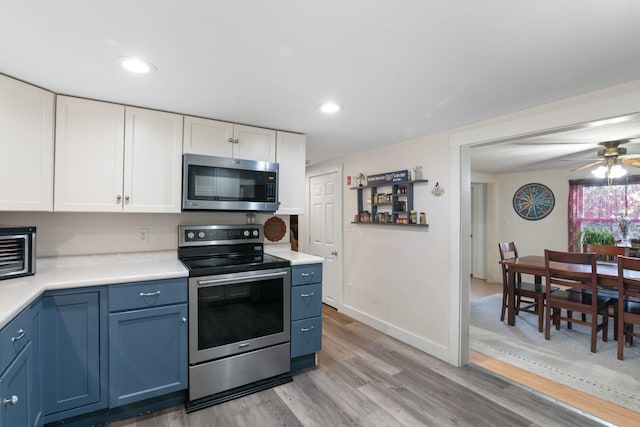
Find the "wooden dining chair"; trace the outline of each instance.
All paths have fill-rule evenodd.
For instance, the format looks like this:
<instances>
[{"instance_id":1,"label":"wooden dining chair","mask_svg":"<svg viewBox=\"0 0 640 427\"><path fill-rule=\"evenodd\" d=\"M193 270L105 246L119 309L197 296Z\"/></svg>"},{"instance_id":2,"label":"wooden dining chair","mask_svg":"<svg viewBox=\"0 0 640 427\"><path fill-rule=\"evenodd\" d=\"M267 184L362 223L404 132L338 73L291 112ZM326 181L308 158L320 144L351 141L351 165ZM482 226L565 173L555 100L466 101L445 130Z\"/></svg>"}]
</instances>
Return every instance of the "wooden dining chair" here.
<instances>
[{"instance_id":1,"label":"wooden dining chair","mask_svg":"<svg viewBox=\"0 0 640 427\"><path fill-rule=\"evenodd\" d=\"M592 244L583 244L583 253L596 253L596 261L614 262L618 263L618 257L623 256L629 256L629 248L621 246L602 245ZM609 315L613 318L614 330L614 336L617 340L618 332L618 306L617 302L618 296L618 292L615 288L610 290L604 289L599 289L599 296L611 298L612 302L610 308ZM584 321L586 316L583 313L583 319Z\"/></svg>"},{"instance_id":2,"label":"wooden dining chair","mask_svg":"<svg viewBox=\"0 0 640 427\"><path fill-rule=\"evenodd\" d=\"M521 274L517 274L515 286L515 313L518 314L522 311L538 315L538 326L539 332L543 332L544 322L544 301L546 297L546 285L541 284L541 280L535 280L534 283L522 281ZM511 258L518 258L518 253L516 245L514 241L498 244L501 261ZM508 271L506 265L502 265L503 289L501 315L500 320L504 321L508 295Z\"/></svg>"},{"instance_id":3,"label":"wooden dining chair","mask_svg":"<svg viewBox=\"0 0 640 427\"><path fill-rule=\"evenodd\" d=\"M561 320L567 321L567 327L571 329L573 323L581 324L591 327L591 352L596 352L597 334L602 329L602 338L605 343L608 337L608 310L612 299L598 296L596 257L595 253L577 253L554 251L545 249L545 262L546 284L555 285L565 288L554 292L547 291L546 300L547 307L546 312L545 339L550 340L551 321L555 326L556 330L560 329ZM588 320L578 319L573 318L574 311L589 315ZM598 323L598 315L602 316L602 322ZM561 315L563 308L566 312L566 316Z\"/></svg>"},{"instance_id":4,"label":"wooden dining chair","mask_svg":"<svg viewBox=\"0 0 640 427\"><path fill-rule=\"evenodd\" d=\"M633 336L640 337L640 333L634 332L633 326L640 324L640 279L628 277L630 272L637 272L640 277L640 258L618 257L618 288L619 292L618 301L618 334L617 338L618 342L617 357L619 360L623 360L623 350L625 345L631 345Z\"/></svg>"},{"instance_id":5,"label":"wooden dining chair","mask_svg":"<svg viewBox=\"0 0 640 427\"><path fill-rule=\"evenodd\" d=\"M584 244L582 253L593 253L597 254L596 259L600 261L604 261L617 262L618 256L629 256L629 248L621 246L600 245L594 244Z\"/></svg>"}]
</instances>

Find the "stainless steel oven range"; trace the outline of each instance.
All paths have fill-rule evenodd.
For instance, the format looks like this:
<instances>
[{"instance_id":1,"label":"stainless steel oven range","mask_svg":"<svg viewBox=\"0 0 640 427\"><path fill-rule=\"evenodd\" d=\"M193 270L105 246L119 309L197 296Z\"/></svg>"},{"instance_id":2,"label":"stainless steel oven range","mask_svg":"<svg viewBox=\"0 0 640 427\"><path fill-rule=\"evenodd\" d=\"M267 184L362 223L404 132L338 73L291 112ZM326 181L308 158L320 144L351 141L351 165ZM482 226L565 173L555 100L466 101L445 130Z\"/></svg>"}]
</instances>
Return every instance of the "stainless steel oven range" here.
<instances>
[{"instance_id":1,"label":"stainless steel oven range","mask_svg":"<svg viewBox=\"0 0 640 427\"><path fill-rule=\"evenodd\" d=\"M188 412L290 381L290 290L291 282L289 261L266 254L263 250L263 230L261 225L206 225L202 226L179 226L179 240L178 257L189 270L189 398L186 406Z\"/></svg>"}]
</instances>

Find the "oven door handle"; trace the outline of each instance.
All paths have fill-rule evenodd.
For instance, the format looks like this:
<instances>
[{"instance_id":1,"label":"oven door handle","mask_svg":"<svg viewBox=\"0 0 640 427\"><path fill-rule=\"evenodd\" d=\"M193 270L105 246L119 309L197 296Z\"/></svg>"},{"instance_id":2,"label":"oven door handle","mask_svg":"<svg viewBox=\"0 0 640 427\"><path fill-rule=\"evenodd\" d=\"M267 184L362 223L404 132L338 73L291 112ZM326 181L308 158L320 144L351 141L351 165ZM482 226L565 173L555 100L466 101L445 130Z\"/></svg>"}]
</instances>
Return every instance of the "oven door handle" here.
<instances>
[{"instance_id":1,"label":"oven door handle","mask_svg":"<svg viewBox=\"0 0 640 427\"><path fill-rule=\"evenodd\" d=\"M256 275L252 276L231 278L219 279L198 280L198 286L210 286L240 283L250 282L273 278L283 277L287 275L287 272L279 272L277 273L272 273Z\"/></svg>"}]
</instances>

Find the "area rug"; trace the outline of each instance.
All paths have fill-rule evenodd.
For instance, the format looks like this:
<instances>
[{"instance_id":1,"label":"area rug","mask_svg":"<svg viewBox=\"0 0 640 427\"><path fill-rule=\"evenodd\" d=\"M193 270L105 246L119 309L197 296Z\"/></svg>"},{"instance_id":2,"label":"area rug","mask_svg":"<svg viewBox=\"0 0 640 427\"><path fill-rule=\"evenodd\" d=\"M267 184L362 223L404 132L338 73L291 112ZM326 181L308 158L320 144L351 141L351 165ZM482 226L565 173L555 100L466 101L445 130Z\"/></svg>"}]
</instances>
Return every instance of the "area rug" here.
<instances>
[{"instance_id":1,"label":"area rug","mask_svg":"<svg viewBox=\"0 0 640 427\"><path fill-rule=\"evenodd\" d=\"M472 301L470 309L470 349L521 368L541 376L640 413L640 340L636 338L632 347L625 347L623 362L617 359L617 342L613 338L613 322L610 318L608 343L603 342L599 332L596 354L590 352L590 328L575 324L572 330L568 330L564 321L560 330L551 329L551 338L548 342L537 328L537 316L522 312L516 319L516 325L511 327L499 320L502 295L496 294Z\"/></svg>"}]
</instances>

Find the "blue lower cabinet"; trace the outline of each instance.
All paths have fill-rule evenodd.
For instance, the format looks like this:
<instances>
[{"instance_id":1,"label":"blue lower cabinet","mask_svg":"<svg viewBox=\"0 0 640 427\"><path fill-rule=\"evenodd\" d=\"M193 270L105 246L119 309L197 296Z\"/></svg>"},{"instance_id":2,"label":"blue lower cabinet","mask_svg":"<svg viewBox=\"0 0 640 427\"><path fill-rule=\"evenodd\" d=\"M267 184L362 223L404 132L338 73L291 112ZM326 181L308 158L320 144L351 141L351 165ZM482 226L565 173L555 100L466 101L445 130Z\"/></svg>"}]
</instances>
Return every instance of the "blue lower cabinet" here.
<instances>
[{"instance_id":1,"label":"blue lower cabinet","mask_svg":"<svg viewBox=\"0 0 640 427\"><path fill-rule=\"evenodd\" d=\"M187 339L188 335L187 320L187 304L178 304L109 314L109 368L110 407L116 407L186 389L188 380Z\"/></svg>"},{"instance_id":2,"label":"blue lower cabinet","mask_svg":"<svg viewBox=\"0 0 640 427\"><path fill-rule=\"evenodd\" d=\"M323 264L319 263L314 264L298 265L292 267L292 286L304 285L309 284L318 283L322 283L322 272Z\"/></svg>"},{"instance_id":3,"label":"blue lower cabinet","mask_svg":"<svg viewBox=\"0 0 640 427\"><path fill-rule=\"evenodd\" d=\"M291 372L314 366L316 362L316 352L321 350L322 330L322 264L292 266L291 311Z\"/></svg>"},{"instance_id":4,"label":"blue lower cabinet","mask_svg":"<svg viewBox=\"0 0 640 427\"><path fill-rule=\"evenodd\" d=\"M28 342L0 376L0 397L2 400L2 405L0 408L0 427L6 427L29 426L33 421L30 396L32 389L32 343Z\"/></svg>"},{"instance_id":5,"label":"blue lower cabinet","mask_svg":"<svg viewBox=\"0 0 640 427\"><path fill-rule=\"evenodd\" d=\"M292 287L291 292L291 298L292 302L291 307L291 320L293 321L305 318L320 316L322 309L322 284L318 283L316 284L297 286Z\"/></svg>"},{"instance_id":6,"label":"blue lower cabinet","mask_svg":"<svg viewBox=\"0 0 640 427\"><path fill-rule=\"evenodd\" d=\"M305 319L292 322L291 335L291 357L293 358L308 354L314 353L321 349L322 337L322 317L315 317L313 318Z\"/></svg>"},{"instance_id":7,"label":"blue lower cabinet","mask_svg":"<svg viewBox=\"0 0 640 427\"><path fill-rule=\"evenodd\" d=\"M57 291L45 294L43 298L43 358L44 388L43 401L45 417L44 421L49 422L79 415L107 407L108 403L107 377L108 371L107 332L107 305L106 288L84 288L80 291Z\"/></svg>"}]
</instances>

